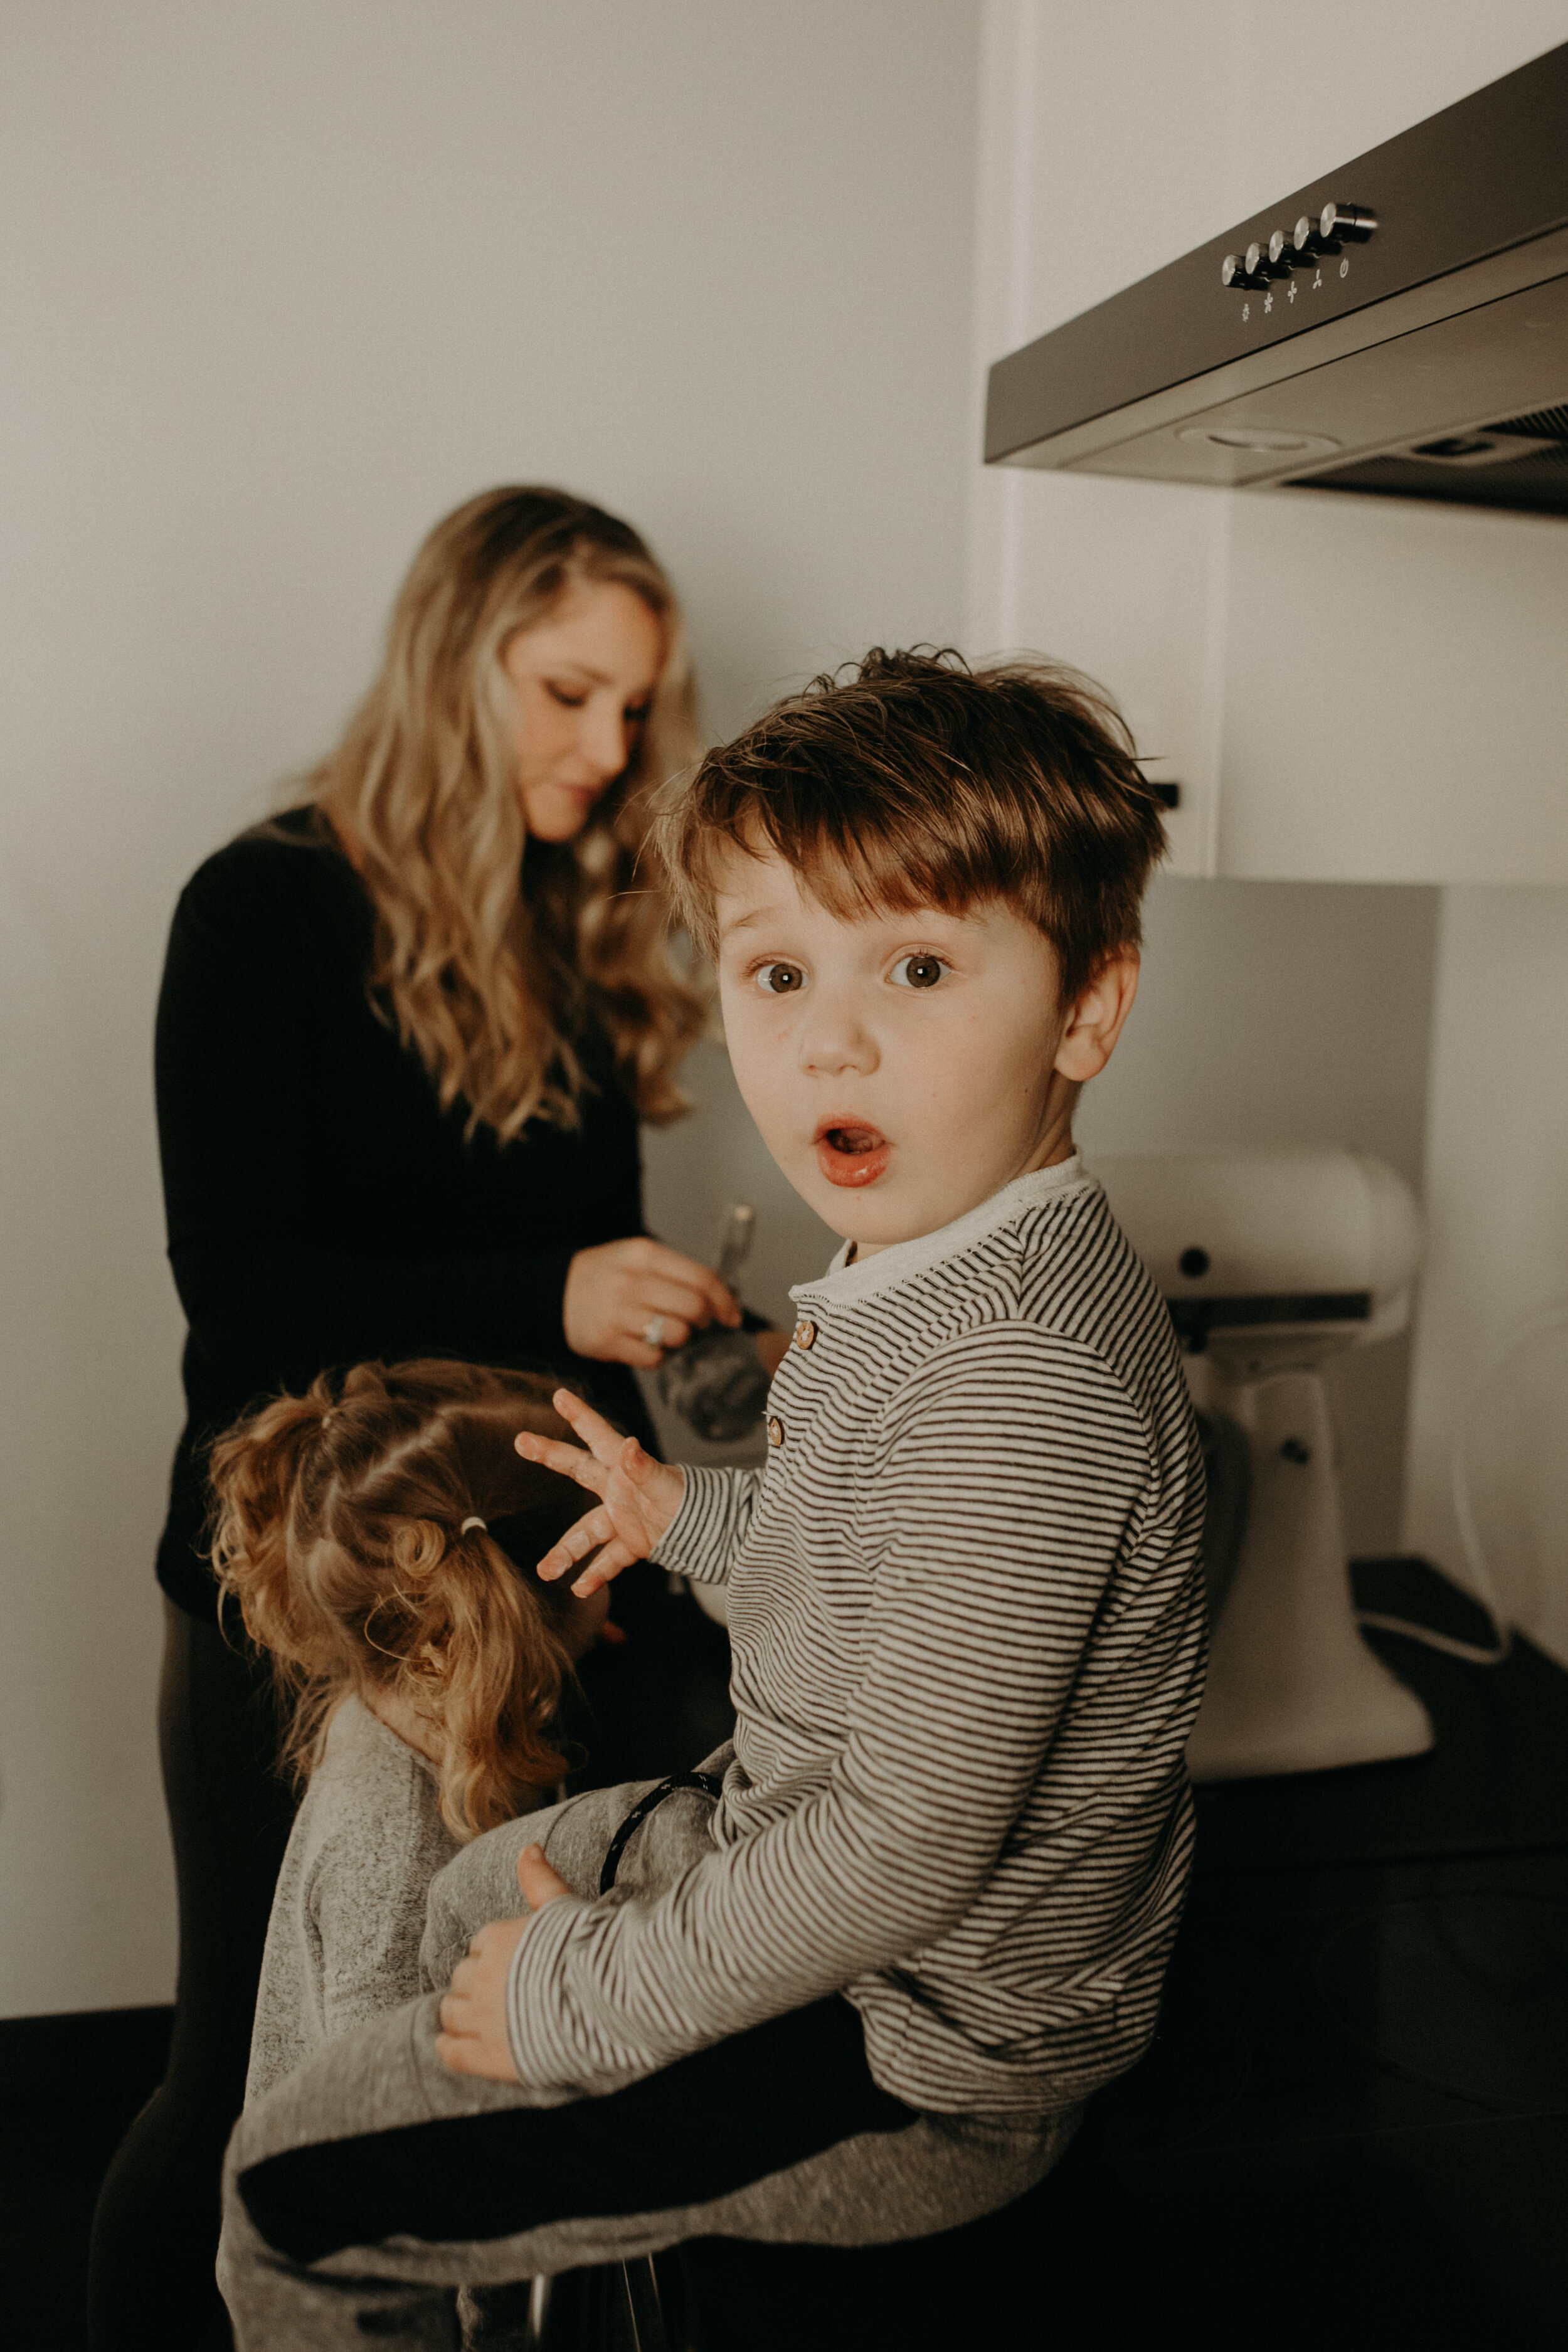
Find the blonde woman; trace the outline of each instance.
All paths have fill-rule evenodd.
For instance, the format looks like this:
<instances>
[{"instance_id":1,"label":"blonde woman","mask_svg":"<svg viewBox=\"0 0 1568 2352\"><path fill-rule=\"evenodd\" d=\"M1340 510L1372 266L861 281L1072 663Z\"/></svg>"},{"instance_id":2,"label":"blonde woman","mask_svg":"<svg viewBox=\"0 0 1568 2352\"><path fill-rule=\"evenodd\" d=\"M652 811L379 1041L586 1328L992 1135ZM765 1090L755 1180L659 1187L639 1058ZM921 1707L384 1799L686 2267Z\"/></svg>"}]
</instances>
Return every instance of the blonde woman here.
<instances>
[{"instance_id":1,"label":"blonde woman","mask_svg":"<svg viewBox=\"0 0 1568 2352\"><path fill-rule=\"evenodd\" d=\"M327 1365L441 1354L555 1368L628 1427L648 1435L632 1369L654 1367L694 1329L741 1318L714 1274L644 1234L637 1129L684 1108L674 1074L703 1011L670 955L655 868L641 856L650 791L698 751L691 673L671 584L634 530L585 501L548 489L502 488L469 500L430 533L397 596L381 671L342 737L283 814L210 857L184 891L174 921L157 1025L157 1097L172 1267L190 1327L183 1362L188 1409L157 1566L169 1613L161 1734L182 1901L181 1993L169 2078L119 2158L100 2207L91 2293L96 2346L223 2343L226 2322L211 2278L221 2147L240 2102L258 1969L290 1808L272 1764L279 1734L265 1675L221 1638L204 1542L205 1447L258 1395L306 1386ZM661 1580L616 1605L634 1633L658 1613ZM674 1769L655 1754L624 1769Z\"/></svg>"}]
</instances>

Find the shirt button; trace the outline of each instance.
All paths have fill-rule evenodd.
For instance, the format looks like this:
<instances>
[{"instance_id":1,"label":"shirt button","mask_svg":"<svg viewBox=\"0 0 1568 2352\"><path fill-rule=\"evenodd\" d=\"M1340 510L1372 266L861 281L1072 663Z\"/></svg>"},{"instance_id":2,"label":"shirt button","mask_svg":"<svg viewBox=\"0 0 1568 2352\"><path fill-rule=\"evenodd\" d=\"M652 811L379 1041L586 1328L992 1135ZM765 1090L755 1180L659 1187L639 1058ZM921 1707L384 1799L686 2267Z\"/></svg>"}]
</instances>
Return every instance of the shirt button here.
<instances>
[{"instance_id":1,"label":"shirt button","mask_svg":"<svg viewBox=\"0 0 1568 2352\"><path fill-rule=\"evenodd\" d=\"M776 1416L772 1416L767 1423L767 1434L769 1443L774 1449L784 1446L785 1434L783 1422Z\"/></svg>"},{"instance_id":2,"label":"shirt button","mask_svg":"<svg viewBox=\"0 0 1568 2352\"><path fill-rule=\"evenodd\" d=\"M798 1324L793 1335L795 1346L803 1350L808 1350L814 1346L817 1334L817 1328L814 1321L806 1319Z\"/></svg>"}]
</instances>

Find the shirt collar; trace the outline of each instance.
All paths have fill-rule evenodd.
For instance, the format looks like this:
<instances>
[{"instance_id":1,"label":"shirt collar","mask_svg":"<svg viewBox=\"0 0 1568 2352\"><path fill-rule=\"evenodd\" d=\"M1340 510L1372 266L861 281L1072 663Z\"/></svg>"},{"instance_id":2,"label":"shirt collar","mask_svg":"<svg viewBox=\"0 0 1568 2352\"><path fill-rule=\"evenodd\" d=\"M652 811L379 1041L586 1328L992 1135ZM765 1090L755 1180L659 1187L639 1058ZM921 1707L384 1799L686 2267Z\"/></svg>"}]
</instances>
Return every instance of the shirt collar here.
<instances>
[{"instance_id":1,"label":"shirt collar","mask_svg":"<svg viewBox=\"0 0 1568 2352\"><path fill-rule=\"evenodd\" d=\"M822 1278L791 1287L790 1296L795 1302L836 1306L859 1302L900 1285L966 1251L1025 1211L1071 1190L1094 1186L1098 1181L1085 1171L1080 1153L1075 1152L1067 1160L1013 1180L989 1199L942 1228L890 1246L865 1260L845 1264L848 1243L843 1244Z\"/></svg>"}]
</instances>

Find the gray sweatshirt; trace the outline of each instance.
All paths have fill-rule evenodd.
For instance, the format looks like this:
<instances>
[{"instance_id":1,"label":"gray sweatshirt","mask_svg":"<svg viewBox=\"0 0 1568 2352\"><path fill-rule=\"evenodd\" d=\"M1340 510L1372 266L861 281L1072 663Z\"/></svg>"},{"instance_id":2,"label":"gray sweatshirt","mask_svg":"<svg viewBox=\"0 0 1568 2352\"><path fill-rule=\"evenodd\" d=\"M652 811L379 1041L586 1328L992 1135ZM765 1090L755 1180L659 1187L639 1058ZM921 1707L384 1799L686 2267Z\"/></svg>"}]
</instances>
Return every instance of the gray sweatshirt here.
<instances>
[{"instance_id":1,"label":"gray sweatshirt","mask_svg":"<svg viewBox=\"0 0 1568 2352\"><path fill-rule=\"evenodd\" d=\"M246 2095L247 2106L328 2041L417 1997L424 1989L418 1965L430 1879L458 1852L458 1843L440 1817L435 1768L350 1696L331 1717L324 1750L296 1819L274 1896L258 1994Z\"/></svg>"}]
</instances>

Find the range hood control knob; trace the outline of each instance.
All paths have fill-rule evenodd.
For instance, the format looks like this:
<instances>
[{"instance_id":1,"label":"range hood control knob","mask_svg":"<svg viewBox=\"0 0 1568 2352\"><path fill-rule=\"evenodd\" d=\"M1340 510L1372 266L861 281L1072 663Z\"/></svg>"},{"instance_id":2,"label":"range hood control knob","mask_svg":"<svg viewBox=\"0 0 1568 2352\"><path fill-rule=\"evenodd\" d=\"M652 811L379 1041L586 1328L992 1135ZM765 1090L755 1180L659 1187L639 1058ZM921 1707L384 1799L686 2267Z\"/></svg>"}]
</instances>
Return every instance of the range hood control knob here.
<instances>
[{"instance_id":1,"label":"range hood control knob","mask_svg":"<svg viewBox=\"0 0 1568 2352\"><path fill-rule=\"evenodd\" d=\"M1301 259L1339 253L1345 242L1366 242L1379 226L1375 215L1358 207L1342 207L1331 203L1323 207L1316 226L1305 215L1296 223L1294 241Z\"/></svg>"},{"instance_id":2,"label":"range hood control knob","mask_svg":"<svg viewBox=\"0 0 1568 2352\"><path fill-rule=\"evenodd\" d=\"M1274 280L1289 278L1295 268L1310 267L1319 257L1342 253L1345 243L1365 243L1378 228L1377 216L1362 208L1330 203L1323 207L1315 224L1309 215L1298 218L1290 234L1276 228L1266 244L1254 240L1242 257L1233 253L1225 256L1221 269L1222 284L1236 290L1262 289Z\"/></svg>"},{"instance_id":3,"label":"range hood control knob","mask_svg":"<svg viewBox=\"0 0 1568 2352\"><path fill-rule=\"evenodd\" d=\"M1331 203L1324 206L1320 218L1320 234L1325 241L1332 239L1360 243L1369 240L1379 226L1375 215L1358 207L1341 207Z\"/></svg>"}]
</instances>

